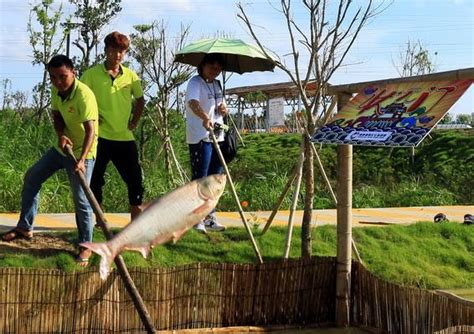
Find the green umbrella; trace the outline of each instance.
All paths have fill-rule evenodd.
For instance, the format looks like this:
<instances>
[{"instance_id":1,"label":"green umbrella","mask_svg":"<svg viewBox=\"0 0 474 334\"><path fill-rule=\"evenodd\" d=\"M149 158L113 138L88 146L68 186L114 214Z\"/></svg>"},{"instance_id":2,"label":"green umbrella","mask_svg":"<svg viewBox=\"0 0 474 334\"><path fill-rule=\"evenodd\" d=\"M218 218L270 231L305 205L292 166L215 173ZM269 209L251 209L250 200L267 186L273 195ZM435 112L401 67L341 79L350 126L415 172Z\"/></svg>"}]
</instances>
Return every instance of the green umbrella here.
<instances>
[{"instance_id":1,"label":"green umbrella","mask_svg":"<svg viewBox=\"0 0 474 334\"><path fill-rule=\"evenodd\" d=\"M275 60L267 58L257 47L237 39L216 38L214 39L204 39L191 43L179 51L175 56L174 61L195 66L199 65L205 55L211 53L218 53L223 55L226 64L222 71L235 72L241 74L246 72L261 71L273 71L275 64Z\"/></svg>"}]
</instances>

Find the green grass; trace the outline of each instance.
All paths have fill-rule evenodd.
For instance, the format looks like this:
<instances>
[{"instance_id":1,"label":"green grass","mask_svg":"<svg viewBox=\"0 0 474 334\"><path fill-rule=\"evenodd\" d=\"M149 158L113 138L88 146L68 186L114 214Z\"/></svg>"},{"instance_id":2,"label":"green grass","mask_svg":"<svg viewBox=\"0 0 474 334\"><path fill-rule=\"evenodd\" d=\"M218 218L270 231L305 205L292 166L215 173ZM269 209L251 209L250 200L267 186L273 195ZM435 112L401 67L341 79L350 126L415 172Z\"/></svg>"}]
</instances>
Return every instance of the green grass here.
<instances>
[{"instance_id":1,"label":"green grass","mask_svg":"<svg viewBox=\"0 0 474 334\"><path fill-rule=\"evenodd\" d=\"M353 207L377 207L474 204L474 172L474 136L469 132L447 132L433 132L431 139L427 139L417 148L414 163L411 162L411 149L397 148L389 156L389 149L364 147L354 147ZM249 202L248 211L271 210L287 181L288 176L297 160L300 138L299 134L244 134L245 147L241 147L237 157L229 166L240 200ZM23 176L27 169L55 142L56 138L51 124L30 119L22 119L11 113L5 112L0 115L0 212L17 212L20 208L20 196ZM156 155L161 145L155 130L146 142L140 143L141 133L139 129L136 136L143 155L142 167L144 172L145 200L149 201L171 190L164 168L163 158ZM73 206L66 174L59 172L43 185L39 208L40 212L73 212ZM107 170L103 204L108 212L128 212L126 187L111 163ZM178 159L190 176L188 151L184 139L184 120L179 114L171 113L171 136ZM335 189L337 173L337 157L335 145L318 146L320 156L331 183ZM319 209L335 207L316 167L315 172L315 191L314 208ZM236 211L236 206L230 192L226 192L219 203L219 211ZM291 199L288 195L281 208L289 208ZM301 200L297 209L303 208Z\"/></svg>"},{"instance_id":2,"label":"green grass","mask_svg":"<svg viewBox=\"0 0 474 334\"><path fill-rule=\"evenodd\" d=\"M420 223L407 226L367 227L354 229L353 235L362 258L368 269L381 278L404 285L431 289L466 288L474 288L474 227L453 223L440 224L426 223ZM124 252L123 257L129 267L169 267L199 262L214 263L254 263L256 258L245 230L241 228L231 228L222 233L211 233L207 236L191 230L177 244L168 244L155 247L149 260L143 259L140 254L133 252ZM65 252L49 252L43 255L8 250L4 248L0 251L0 267L54 268L69 271L77 269L72 254ZM258 230L253 231L265 261L274 261L281 258L287 229L273 226L264 236L260 236ZM313 230L313 255L322 256L336 256L336 232L334 226L321 226ZM290 257L295 258L300 257L300 229L295 227ZM58 235L69 241L73 241L75 233L71 233ZM92 256L91 266L97 266L100 260L98 256ZM95 230L95 241L103 240L100 232Z\"/></svg>"}]
</instances>

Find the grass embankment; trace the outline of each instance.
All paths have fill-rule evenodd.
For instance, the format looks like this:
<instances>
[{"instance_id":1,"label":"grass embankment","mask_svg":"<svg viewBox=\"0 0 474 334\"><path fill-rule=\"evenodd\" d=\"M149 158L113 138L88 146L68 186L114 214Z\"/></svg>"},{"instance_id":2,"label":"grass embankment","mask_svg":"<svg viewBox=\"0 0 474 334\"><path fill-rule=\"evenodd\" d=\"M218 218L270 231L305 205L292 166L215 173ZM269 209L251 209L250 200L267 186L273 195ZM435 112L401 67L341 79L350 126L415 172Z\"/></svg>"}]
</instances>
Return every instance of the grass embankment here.
<instances>
[{"instance_id":1,"label":"grass embankment","mask_svg":"<svg viewBox=\"0 0 474 334\"><path fill-rule=\"evenodd\" d=\"M394 149L391 153L389 148L354 147L354 207L378 207L474 204L474 136L468 132L434 132L431 139L427 138L416 150L413 163L410 149ZM244 134L245 146L240 148L238 158L229 165L240 199L249 202L248 211L271 210L287 181L289 173L297 160L300 138L298 134ZM0 212L17 212L20 208L20 195L23 176L27 169L57 140L51 124L30 119L22 119L5 111L0 117ZM147 201L155 198L170 190L162 156L156 156L161 144L156 133L141 144L143 154L143 167ZM73 206L66 173L57 173L43 185L39 208L40 212L73 212ZM104 206L108 212L128 212L127 189L111 163L107 171L104 193ZM178 159L190 176L188 151L184 139L184 119L173 112L170 130ZM336 146L326 145L321 147L319 154L332 184L336 185ZM316 170L314 208L333 208L334 205L318 170ZM231 195L228 191L222 198L218 206L220 211L236 211L236 206ZM281 207L288 208L290 204L289 195ZM140 129L135 138L141 138ZM302 200L297 208L301 209Z\"/></svg>"},{"instance_id":2,"label":"grass embankment","mask_svg":"<svg viewBox=\"0 0 474 334\"><path fill-rule=\"evenodd\" d=\"M396 226L355 228L353 234L363 261L369 269L378 276L390 281L405 285L431 289L466 288L474 288L474 227L453 223L440 224L426 223L420 223L408 226ZM217 263L255 263L255 256L244 228L231 228L222 233L211 233L207 236L190 230L177 244L168 244L154 248L151 258L147 260L143 259L140 254L133 252L124 252L123 256L128 266L151 267L168 267L198 262ZM27 251L19 253L17 249L2 246L0 250L0 267L54 268L70 271L78 269L71 254L67 252L46 252L41 256L37 251L33 254ZM273 226L264 236L259 235L259 231L254 230L257 242L265 261L275 261L282 258L286 229ZM313 254L319 256L336 256L336 232L334 226L323 226L313 229ZM295 228L290 257L300 257L300 228ZM72 242L75 233L60 234L60 237ZM91 266L98 266L99 256L92 256ZM96 231L95 240L103 240L100 232Z\"/></svg>"}]
</instances>

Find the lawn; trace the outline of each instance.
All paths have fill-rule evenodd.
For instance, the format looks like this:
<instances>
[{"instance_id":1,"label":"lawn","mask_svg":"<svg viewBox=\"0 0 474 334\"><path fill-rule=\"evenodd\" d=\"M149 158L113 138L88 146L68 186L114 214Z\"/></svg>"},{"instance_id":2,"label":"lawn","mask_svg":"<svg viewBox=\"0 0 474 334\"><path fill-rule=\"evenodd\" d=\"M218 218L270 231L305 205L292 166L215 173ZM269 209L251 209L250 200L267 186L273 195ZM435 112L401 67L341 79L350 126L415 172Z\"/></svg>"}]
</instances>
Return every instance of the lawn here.
<instances>
[{"instance_id":1,"label":"lawn","mask_svg":"<svg viewBox=\"0 0 474 334\"><path fill-rule=\"evenodd\" d=\"M374 274L386 280L404 285L432 289L465 288L474 288L474 226L468 226L456 223L435 224L431 223L419 223L407 226L395 226L354 228L353 236L364 263ZM211 233L204 235L192 230L187 233L175 244L168 244L155 247L149 259L143 259L140 254L133 252L124 252L123 256L128 267L171 267L198 262L215 263L256 263L256 258L245 230L241 228L230 228L222 233ZM36 242L29 244L25 241L18 241L11 245L0 241L0 267L18 267L59 269L67 271L80 270L74 261L74 250L71 246L76 234L72 232L35 236ZM286 229L279 227L272 227L263 237L258 229L253 230L265 262L282 258ZM336 256L336 227L327 225L313 229L313 256ZM294 258L300 256L300 228L295 228L290 257ZM95 254L91 259L91 267L97 267L100 260ZM102 233L96 229L94 241L103 241Z\"/></svg>"}]
</instances>

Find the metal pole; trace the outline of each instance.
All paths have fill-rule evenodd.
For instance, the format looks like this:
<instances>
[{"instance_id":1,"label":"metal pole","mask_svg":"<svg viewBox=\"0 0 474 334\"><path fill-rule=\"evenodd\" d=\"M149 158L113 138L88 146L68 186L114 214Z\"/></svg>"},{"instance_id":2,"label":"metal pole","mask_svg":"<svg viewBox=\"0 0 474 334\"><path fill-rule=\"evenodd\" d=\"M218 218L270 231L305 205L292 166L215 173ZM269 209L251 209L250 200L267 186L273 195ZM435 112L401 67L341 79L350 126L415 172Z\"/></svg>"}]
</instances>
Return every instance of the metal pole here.
<instances>
[{"instance_id":1,"label":"metal pole","mask_svg":"<svg viewBox=\"0 0 474 334\"><path fill-rule=\"evenodd\" d=\"M67 33L66 44L66 55L69 59L70 53L70 32Z\"/></svg>"},{"instance_id":2,"label":"metal pole","mask_svg":"<svg viewBox=\"0 0 474 334\"><path fill-rule=\"evenodd\" d=\"M226 163L221 151L214 133L213 129L209 129L209 133L222 165L224 169L231 188L232 193L238 207L240 216L249 236L251 240L252 245L259 261L259 263L264 263L257 245L247 221L242 208L229 171Z\"/></svg>"},{"instance_id":3,"label":"metal pole","mask_svg":"<svg viewBox=\"0 0 474 334\"><path fill-rule=\"evenodd\" d=\"M242 99L239 95L238 100L239 98L238 103L239 109L241 113L241 131L243 132L245 125L244 114L245 104L244 102L242 107Z\"/></svg>"},{"instance_id":4,"label":"metal pole","mask_svg":"<svg viewBox=\"0 0 474 334\"><path fill-rule=\"evenodd\" d=\"M148 333L157 333L148 311L130 275L123 259L119 254L114 260L118 271L140 317ZM113 236L113 234L108 227L105 216L89 186L82 172L77 173L82 187L98 220L99 225L107 239L110 240ZM65 152L69 157L75 161L77 161L72 151L71 147L67 144Z\"/></svg>"},{"instance_id":5,"label":"metal pole","mask_svg":"<svg viewBox=\"0 0 474 334\"><path fill-rule=\"evenodd\" d=\"M351 269L352 213L352 145L339 145L337 149L338 157L338 190L337 197L338 201L337 206L337 267L336 290L336 325L339 327L346 327L350 325ZM338 106L339 110L348 101L351 96L350 94L340 94L338 97Z\"/></svg>"}]
</instances>

